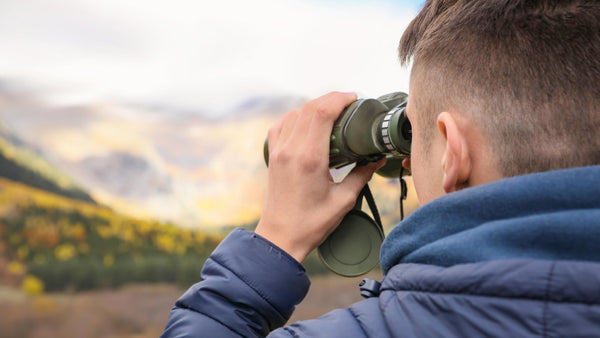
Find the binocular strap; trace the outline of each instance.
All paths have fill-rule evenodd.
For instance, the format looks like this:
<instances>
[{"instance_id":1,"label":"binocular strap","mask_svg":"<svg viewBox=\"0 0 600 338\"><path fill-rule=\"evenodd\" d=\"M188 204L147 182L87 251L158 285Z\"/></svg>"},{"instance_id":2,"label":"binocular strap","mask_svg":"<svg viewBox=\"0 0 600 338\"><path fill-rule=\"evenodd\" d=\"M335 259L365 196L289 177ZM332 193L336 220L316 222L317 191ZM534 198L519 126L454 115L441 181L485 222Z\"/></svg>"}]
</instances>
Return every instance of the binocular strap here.
<instances>
[{"instance_id":1,"label":"binocular strap","mask_svg":"<svg viewBox=\"0 0 600 338\"><path fill-rule=\"evenodd\" d=\"M401 191L399 199L400 207L400 220L402 221L404 218L404 214L403 201L406 200L407 196L407 184L403 177L404 167L401 167L400 170L399 179Z\"/></svg>"},{"instance_id":2,"label":"binocular strap","mask_svg":"<svg viewBox=\"0 0 600 338\"><path fill-rule=\"evenodd\" d=\"M366 184L361 191L361 192L358 197L357 202L360 211L360 204L363 197L366 199L368 205L374 219L376 223L383 232L383 228L379 212L378 211L374 198L368 184Z\"/></svg>"}]
</instances>

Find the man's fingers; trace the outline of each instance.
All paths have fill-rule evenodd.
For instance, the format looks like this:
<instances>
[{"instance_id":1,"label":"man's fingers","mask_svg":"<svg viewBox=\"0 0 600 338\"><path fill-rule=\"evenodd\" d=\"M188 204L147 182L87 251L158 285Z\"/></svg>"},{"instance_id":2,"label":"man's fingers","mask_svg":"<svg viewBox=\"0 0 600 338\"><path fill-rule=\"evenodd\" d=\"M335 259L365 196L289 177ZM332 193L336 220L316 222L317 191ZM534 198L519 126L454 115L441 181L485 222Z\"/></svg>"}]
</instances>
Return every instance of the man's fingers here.
<instances>
[{"instance_id":1,"label":"man's fingers","mask_svg":"<svg viewBox=\"0 0 600 338\"><path fill-rule=\"evenodd\" d=\"M303 109L310 109L313 113L312 118L308 132L308 138L311 142L308 146L311 150L320 153L329 151L329 140L333 125L335 121L343 110L351 103L355 101L357 97L355 93L344 93L334 92L323 96L315 100L310 102L308 107L303 107Z\"/></svg>"},{"instance_id":2,"label":"man's fingers","mask_svg":"<svg viewBox=\"0 0 600 338\"><path fill-rule=\"evenodd\" d=\"M293 130L291 131L289 143L293 146L300 151L306 141L308 130L309 127L314 114L311 112L304 109L298 110L298 115Z\"/></svg>"},{"instance_id":3,"label":"man's fingers","mask_svg":"<svg viewBox=\"0 0 600 338\"><path fill-rule=\"evenodd\" d=\"M289 112L285 115L283 120L281 132L279 138L278 143L282 145L286 143L290 137L295 126L296 122L298 118L299 112L298 110L294 110Z\"/></svg>"},{"instance_id":4,"label":"man's fingers","mask_svg":"<svg viewBox=\"0 0 600 338\"><path fill-rule=\"evenodd\" d=\"M286 114L269 132L269 153L273 154L278 150L282 150L284 146L287 152L298 154L302 152L313 155L304 157L312 159L328 156L329 144L329 137L334 122L347 105L356 100L356 94L352 93L348 93L333 92L313 100L306 102L301 109L294 110Z\"/></svg>"}]
</instances>

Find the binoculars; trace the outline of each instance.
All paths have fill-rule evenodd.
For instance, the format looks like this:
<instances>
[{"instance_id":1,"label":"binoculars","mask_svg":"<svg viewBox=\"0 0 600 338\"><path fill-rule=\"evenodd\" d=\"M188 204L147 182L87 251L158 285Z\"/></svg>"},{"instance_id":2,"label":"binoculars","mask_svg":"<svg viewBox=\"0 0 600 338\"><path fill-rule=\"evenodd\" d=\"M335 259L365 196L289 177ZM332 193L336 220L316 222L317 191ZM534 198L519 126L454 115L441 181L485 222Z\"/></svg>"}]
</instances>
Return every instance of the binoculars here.
<instances>
[{"instance_id":1,"label":"binoculars","mask_svg":"<svg viewBox=\"0 0 600 338\"><path fill-rule=\"evenodd\" d=\"M402 169L402 160L410 155L412 129L405 112L407 101L407 94L402 92L394 92L375 99L360 99L352 103L345 109L334 123L330 139L329 156L329 167L337 169L354 163L361 165L387 157L386 164L376 172L380 175L392 178L401 178L407 171ZM364 274L376 266L379 261L379 251L384 238L383 228L369 188L365 186L352 210L346 215L338 226L318 248L319 255L324 264L335 273L345 276L356 276ZM366 198L377 222L361 210L363 198ZM265 161L268 166L268 141L266 139L263 152Z\"/></svg>"},{"instance_id":2,"label":"binoculars","mask_svg":"<svg viewBox=\"0 0 600 338\"><path fill-rule=\"evenodd\" d=\"M398 178L401 172L402 160L410 155L411 138L412 134L411 126L406 116L405 111L407 99L407 94L402 92L394 92L375 99L360 99L350 104L341 114L335 122L331 133L329 157L329 167L337 169L353 163L363 164L376 161L387 156L387 163L376 172L380 175L391 178ZM265 162L268 166L268 140L266 140L263 149ZM402 174L410 174L405 170Z\"/></svg>"}]
</instances>

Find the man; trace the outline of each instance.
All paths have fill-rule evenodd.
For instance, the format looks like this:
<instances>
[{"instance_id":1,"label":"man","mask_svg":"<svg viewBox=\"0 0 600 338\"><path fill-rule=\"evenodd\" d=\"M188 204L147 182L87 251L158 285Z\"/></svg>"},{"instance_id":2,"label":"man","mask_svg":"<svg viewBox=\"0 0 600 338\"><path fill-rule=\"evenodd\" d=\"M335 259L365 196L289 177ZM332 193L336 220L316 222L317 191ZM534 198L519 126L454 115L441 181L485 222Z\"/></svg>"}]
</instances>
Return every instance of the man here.
<instances>
[{"instance_id":1,"label":"man","mask_svg":"<svg viewBox=\"0 0 600 338\"><path fill-rule=\"evenodd\" d=\"M290 337L311 336L336 337L474 337L600 336L600 5L599 1L467 0L428 0L402 37L399 48L401 61L413 60L407 113L413 129L411 157L403 164L411 169L421 207L390 232L381 249L381 262L384 273L380 295L314 319L282 327L310 285L299 262L328 235L351 208L360 189L383 162L355 168L341 184L332 183L327 167L329 134L334 121L343 108L357 98L354 94L332 93L312 101L284 116L269 132L270 163L267 196L263 213L255 233L237 230L228 236L205 264L201 280L178 299L163 336L263 336Z\"/></svg>"}]
</instances>

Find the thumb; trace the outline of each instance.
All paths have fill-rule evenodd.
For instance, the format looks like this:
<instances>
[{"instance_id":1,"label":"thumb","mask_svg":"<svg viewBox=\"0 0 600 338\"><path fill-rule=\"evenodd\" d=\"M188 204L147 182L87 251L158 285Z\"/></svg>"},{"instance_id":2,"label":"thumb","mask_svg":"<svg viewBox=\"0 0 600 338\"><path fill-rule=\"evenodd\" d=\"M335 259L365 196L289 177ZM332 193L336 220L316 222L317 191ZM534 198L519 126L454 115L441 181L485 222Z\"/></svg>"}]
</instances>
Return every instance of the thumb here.
<instances>
[{"instance_id":1,"label":"thumb","mask_svg":"<svg viewBox=\"0 0 600 338\"><path fill-rule=\"evenodd\" d=\"M357 196L365 185L371 178L374 173L386 163L386 159L384 158L376 162L372 162L364 166L356 166L340 183L340 188L346 191L344 192L350 194L353 196Z\"/></svg>"}]
</instances>

